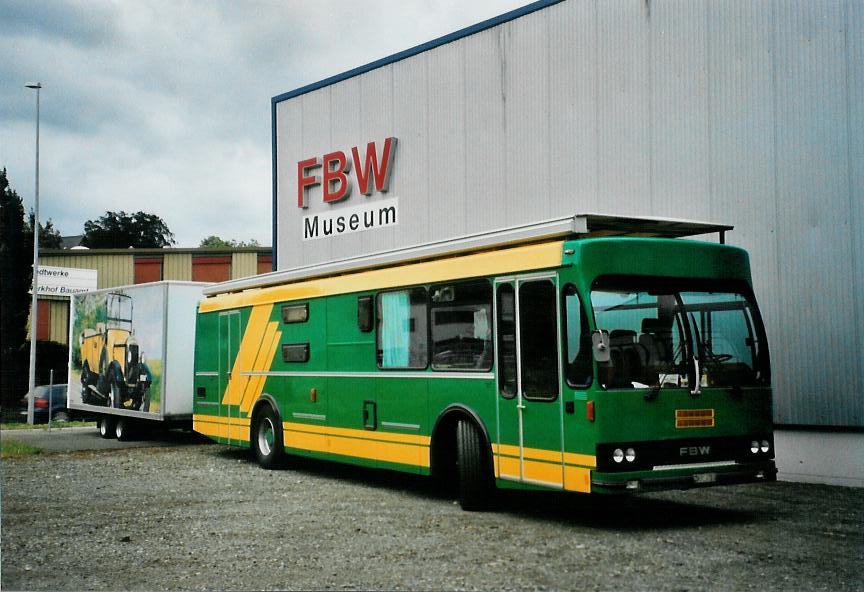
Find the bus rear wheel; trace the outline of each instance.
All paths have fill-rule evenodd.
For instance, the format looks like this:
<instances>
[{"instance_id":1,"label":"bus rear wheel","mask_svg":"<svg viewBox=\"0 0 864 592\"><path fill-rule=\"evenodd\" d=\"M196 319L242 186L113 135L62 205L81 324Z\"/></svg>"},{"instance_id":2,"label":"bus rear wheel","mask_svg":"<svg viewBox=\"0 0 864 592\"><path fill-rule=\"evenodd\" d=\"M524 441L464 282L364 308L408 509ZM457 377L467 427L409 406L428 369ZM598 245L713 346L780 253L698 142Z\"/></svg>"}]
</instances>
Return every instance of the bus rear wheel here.
<instances>
[{"instance_id":1,"label":"bus rear wheel","mask_svg":"<svg viewBox=\"0 0 864 592\"><path fill-rule=\"evenodd\" d=\"M459 483L459 503L464 511L478 511L488 509L490 505L492 493L491 474L487 455L483 448L483 440L479 431L473 423L467 420L460 420L457 425L457 456Z\"/></svg>"},{"instance_id":2,"label":"bus rear wheel","mask_svg":"<svg viewBox=\"0 0 864 592\"><path fill-rule=\"evenodd\" d=\"M278 468L282 465L284 458L283 435L281 426L274 411L269 405L265 405L256 416L254 427L254 433L252 437L252 444L258 464L263 468L269 470Z\"/></svg>"}]
</instances>

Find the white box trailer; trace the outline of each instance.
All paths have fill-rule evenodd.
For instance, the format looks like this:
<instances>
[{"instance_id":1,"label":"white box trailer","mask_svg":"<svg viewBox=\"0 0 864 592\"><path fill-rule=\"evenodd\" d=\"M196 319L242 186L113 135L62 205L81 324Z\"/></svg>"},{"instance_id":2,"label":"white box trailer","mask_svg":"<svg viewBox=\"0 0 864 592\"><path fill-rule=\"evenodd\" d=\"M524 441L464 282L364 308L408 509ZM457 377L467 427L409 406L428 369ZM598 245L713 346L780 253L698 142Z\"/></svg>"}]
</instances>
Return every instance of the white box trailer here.
<instances>
[{"instance_id":1,"label":"white box trailer","mask_svg":"<svg viewBox=\"0 0 864 592\"><path fill-rule=\"evenodd\" d=\"M163 281L153 283L113 288L78 294L71 296L70 315L68 409L97 415L100 435L125 439L138 430L168 427L191 427L193 398L193 369L196 308L208 283Z\"/></svg>"}]
</instances>

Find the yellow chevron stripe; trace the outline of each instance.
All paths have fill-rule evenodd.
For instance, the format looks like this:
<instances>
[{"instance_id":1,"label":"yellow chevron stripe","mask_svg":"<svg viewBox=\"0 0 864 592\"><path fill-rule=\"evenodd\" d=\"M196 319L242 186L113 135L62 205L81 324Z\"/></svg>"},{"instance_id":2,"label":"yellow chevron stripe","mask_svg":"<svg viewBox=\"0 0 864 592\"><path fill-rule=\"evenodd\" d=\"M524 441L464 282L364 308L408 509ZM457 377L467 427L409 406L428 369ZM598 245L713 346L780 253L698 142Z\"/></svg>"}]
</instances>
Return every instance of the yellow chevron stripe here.
<instances>
[{"instance_id":1,"label":"yellow chevron stripe","mask_svg":"<svg viewBox=\"0 0 864 592\"><path fill-rule=\"evenodd\" d=\"M205 299L198 308L201 313L223 310L252 305L257 306L279 302L332 295L473 277L497 275L561 266L563 241L552 242L503 249L376 270L345 274L339 276L303 281L237 293L224 294Z\"/></svg>"},{"instance_id":2,"label":"yellow chevron stripe","mask_svg":"<svg viewBox=\"0 0 864 592\"><path fill-rule=\"evenodd\" d=\"M277 346L281 338L282 332L278 330L279 322L271 322L268 326L267 330L263 339L262 346L256 359L253 370L257 372L265 371L270 369ZM240 411L246 414L250 412L253 405L259 398L263 390L266 380L266 376L251 376L240 405Z\"/></svg>"},{"instance_id":3,"label":"yellow chevron stripe","mask_svg":"<svg viewBox=\"0 0 864 592\"><path fill-rule=\"evenodd\" d=\"M222 404L239 405L242 399L249 381L249 376L240 373L250 370L261 349L265 333L268 327L268 322L273 306L271 305L257 306L253 307L231 372L230 378L223 397Z\"/></svg>"}]
</instances>

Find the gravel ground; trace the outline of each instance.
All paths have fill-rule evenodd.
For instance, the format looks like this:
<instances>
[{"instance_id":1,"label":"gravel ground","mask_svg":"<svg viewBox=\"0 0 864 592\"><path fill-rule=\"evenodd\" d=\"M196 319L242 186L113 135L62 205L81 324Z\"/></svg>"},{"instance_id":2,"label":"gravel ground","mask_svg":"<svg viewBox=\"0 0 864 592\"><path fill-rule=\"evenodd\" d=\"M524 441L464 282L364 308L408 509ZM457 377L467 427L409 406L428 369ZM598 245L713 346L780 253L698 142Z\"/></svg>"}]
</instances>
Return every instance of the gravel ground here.
<instances>
[{"instance_id":1,"label":"gravel ground","mask_svg":"<svg viewBox=\"0 0 864 592\"><path fill-rule=\"evenodd\" d=\"M283 471L261 471L247 453L213 444L195 446L55 454L2 461L2 589L7 590L316 589L438 589L836 590L864 590L864 493L861 489L783 483L750 485L609 499L512 492L501 496L499 510L483 513L464 513L454 502L436 493L426 479L304 460Z\"/></svg>"}]
</instances>

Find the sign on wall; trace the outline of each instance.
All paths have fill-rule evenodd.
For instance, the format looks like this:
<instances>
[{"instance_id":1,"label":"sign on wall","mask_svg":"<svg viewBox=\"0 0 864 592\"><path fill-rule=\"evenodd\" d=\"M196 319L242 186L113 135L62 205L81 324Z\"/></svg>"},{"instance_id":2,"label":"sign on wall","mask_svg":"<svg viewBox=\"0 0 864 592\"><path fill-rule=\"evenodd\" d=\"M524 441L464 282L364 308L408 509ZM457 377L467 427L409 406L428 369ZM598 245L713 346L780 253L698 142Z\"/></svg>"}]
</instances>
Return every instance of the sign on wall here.
<instances>
[{"instance_id":1,"label":"sign on wall","mask_svg":"<svg viewBox=\"0 0 864 592\"><path fill-rule=\"evenodd\" d=\"M398 200L394 198L373 200L365 200L377 192L386 193L389 187L397 141L396 137L388 137L382 143L369 142L363 151L355 146L349 151L336 150L319 157L312 157L297 162L297 207L307 210L311 201L319 199L326 205L341 207L327 208L302 217L302 239L306 241L343 235L398 224ZM352 195L355 184L360 195L365 196L363 200L348 201Z\"/></svg>"},{"instance_id":2,"label":"sign on wall","mask_svg":"<svg viewBox=\"0 0 864 592\"><path fill-rule=\"evenodd\" d=\"M98 271L91 269L70 268L47 266L38 266L38 295L63 296L68 297L74 294L96 290ZM32 285L30 291L32 294Z\"/></svg>"}]
</instances>

